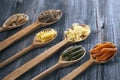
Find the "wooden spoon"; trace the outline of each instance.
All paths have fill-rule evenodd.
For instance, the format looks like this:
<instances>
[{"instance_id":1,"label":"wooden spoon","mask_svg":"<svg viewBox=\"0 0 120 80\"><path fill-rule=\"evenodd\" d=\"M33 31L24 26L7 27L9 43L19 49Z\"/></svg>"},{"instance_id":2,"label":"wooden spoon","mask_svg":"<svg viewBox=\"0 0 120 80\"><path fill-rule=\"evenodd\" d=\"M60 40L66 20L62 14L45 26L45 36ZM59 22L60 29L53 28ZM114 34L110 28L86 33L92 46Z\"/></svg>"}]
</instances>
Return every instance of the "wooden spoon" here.
<instances>
[{"instance_id":1,"label":"wooden spoon","mask_svg":"<svg viewBox=\"0 0 120 80\"><path fill-rule=\"evenodd\" d=\"M32 68L44 60L51 56L57 51L63 47L65 45L69 43L76 43L86 39L89 35L86 36L86 37L79 41L71 41L68 39L67 38L65 34L64 36L64 40L63 40L50 48L39 55L26 63L19 68L15 70L9 74L4 78L2 79L5 80L9 80L7 79L12 80L13 80L17 78Z\"/></svg>"},{"instance_id":2,"label":"wooden spoon","mask_svg":"<svg viewBox=\"0 0 120 80\"><path fill-rule=\"evenodd\" d=\"M105 63L109 61L114 58L114 57L116 54L115 52L114 55L109 59L105 61L99 61L93 58L91 52L90 54L90 59L80 66L71 72L61 79L62 80L72 80L84 71L93 64L96 63L100 63L98 64L103 63ZM98 43L97 45L99 45Z\"/></svg>"},{"instance_id":3,"label":"wooden spoon","mask_svg":"<svg viewBox=\"0 0 120 80\"><path fill-rule=\"evenodd\" d=\"M4 23L2 27L0 27L0 32L13 29L16 28L17 28L24 24L29 20L29 16L23 13L18 13L20 14L15 14L9 17ZM14 23L14 24L13 25L13 23Z\"/></svg>"},{"instance_id":4,"label":"wooden spoon","mask_svg":"<svg viewBox=\"0 0 120 80\"><path fill-rule=\"evenodd\" d=\"M40 42L36 41L36 38L35 40L36 36L35 37L33 41L33 43L26 48L17 53L13 56L9 58L1 63L0 64L0 68L1 68L5 66L15 60L23 55L29 51L35 48L37 48L45 45L49 43L55 39L57 35L57 32L54 28L54 31L56 31L56 35L50 40L46 42ZM45 29L39 32L50 30L53 28L47 28L49 29Z\"/></svg>"},{"instance_id":5,"label":"wooden spoon","mask_svg":"<svg viewBox=\"0 0 120 80\"><path fill-rule=\"evenodd\" d=\"M45 26L50 25L58 21L62 16L62 12L59 10L54 10L50 9L52 10L47 10L40 13L40 15L44 13L45 11L45 13L48 12L52 14L53 12L57 12L55 13L59 15L56 16L56 21L48 22L45 23L41 22L40 23L39 17L38 15L38 20L32 24L26 27L13 35L5 40L1 42L0 43L0 51L4 49L10 45L23 37L27 35L33 31L39 28L40 27L41 27ZM46 20L47 18L44 14L43 17L45 16Z\"/></svg>"},{"instance_id":6,"label":"wooden spoon","mask_svg":"<svg viewBox=\"0 0 120 80\"><path fill-rule=\"evenodd\" d=\"M53 71L59 68L69 66L77 62L82 59L85 55L86 51L85 48L83 48L85 52L83 54L81 57L75 60L69 61L65 61L63 57L62 58L62 54L60 57L58 61L59 62L55 64L55 65L41 73L32 79L33 80L40 80L47 75Z\"/></svg>"}]
</instances>

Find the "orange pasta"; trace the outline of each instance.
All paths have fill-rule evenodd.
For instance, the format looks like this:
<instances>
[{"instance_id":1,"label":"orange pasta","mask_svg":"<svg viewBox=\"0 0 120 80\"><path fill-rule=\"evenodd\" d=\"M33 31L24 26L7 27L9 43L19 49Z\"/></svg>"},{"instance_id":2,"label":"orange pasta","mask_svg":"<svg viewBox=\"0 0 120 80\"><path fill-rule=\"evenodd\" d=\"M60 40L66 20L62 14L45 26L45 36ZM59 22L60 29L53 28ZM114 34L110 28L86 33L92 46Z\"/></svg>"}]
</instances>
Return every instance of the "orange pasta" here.
<instances>
[{"instance_id":1,"label":"orange pasta","mask_svg":"<svg viewBox=\"0 0 120 80\"><path fill-rule=\"evenodd\" d=\"M110 42L105 42L107 43L104 43L100 45L95 48L97 50L101 50L103 48L114 48L116 46L114 45Z\"/></svg>"},{"instance_id":2,"label":"orange pasta","mask_svg":"<svg viewBox=\"0 0 120 80\"><path fill-rule=\"evenodd\" d=\"M117 48L103 48L102 50L101 48L101 53L104 53L109 51L114 53L115 52L117 51Z\"/></svg>"},{"instance_id":3,"label":"orange pasta","mask_svg":"<svg viewBox=\"0 0 120 80\"><path fill-rule=\"evenodd\" d=\"M105 61L111 58L114 54L115 53L110 53L110 52L105 55L107 56L102 56L104 57L100 59L98 58L99 61ZM109 55L108 56L108 54L109 54Z\"/></svg>"},{"instance_id":4,"label":"orange pasta","mask_svg":"<svg viewBox=\"0 0 120 80\"><path fill-rule=\"evenodd\" d=\"M93 56L92 54L93 58L97 58L103 54L99 52L100 53L93 54Z\"/></svg>"},{"instance_id":5,"label":"orange pasta","mask_svg":"<svg viewBox=\"0 0 120 80\"><path fill-rule=\"evenodd\" d=\"M104 61L110 59L114 54L115 52L116 54L117 48L115 48L115 45L110 42L106 42L106 43L97 44L94 48L90 50L90 52L93 58L99 61Z\"/></svg>"}]
</instances>

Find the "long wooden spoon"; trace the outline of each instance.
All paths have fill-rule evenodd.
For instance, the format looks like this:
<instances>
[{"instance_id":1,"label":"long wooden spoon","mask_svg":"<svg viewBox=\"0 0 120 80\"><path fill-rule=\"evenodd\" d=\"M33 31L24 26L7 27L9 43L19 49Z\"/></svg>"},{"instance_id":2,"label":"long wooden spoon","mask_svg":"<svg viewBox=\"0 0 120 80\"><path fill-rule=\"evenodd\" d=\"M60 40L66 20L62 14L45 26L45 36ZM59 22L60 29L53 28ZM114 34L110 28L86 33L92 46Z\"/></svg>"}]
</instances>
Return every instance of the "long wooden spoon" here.
<instances>
[{"instance_id":1,"label":"long wooden spoon","mask_svg":"<svg viewBox=\"0 0 120 80\"><path fill-rule=\"evenodd\" d=\"M0 32L13 29L17 28L24 24L29 20L29 16L23 13L17 13L19 14L15 14L11 16L6 20L2 26L1 28L0 26Z\"/></svg>"},{"instance_id":2,"label":"long wooden spoon","mask_svg":"<svg viewBox=\"0 0 120 80\"><path fill-rule=\"evenodd\" d=\"M46 26L54 23L58 21L62 16L62 12L59 10L47 10L42 12L41 12L39 16L38 17L37 21L30 25L21 30L10 37L5 40L1 42L0 43L0 51L4 49L10 45L23 37L27 35L33 31L39 28L40 27ZM50 20L47 19L48 17L49 19L53 17L49 16L51 17L48 16L49 12L52 16L56 16L55 20L50 22ZM42 20L45 19L47 20ZM41 17L42 15L42 19ZM47 22L48 20L49 22Z\"/></svg>"},{"instance_id":3,"label":"long wooden spoon","mask_svg":"<svg viewBox=\"0 0 120 80\"><path fill-rule=\"evenodd\" d=\"M64 40L63 40L50 48L39 55L28 62L23 65L19 68L15 70L8 75L4 78L2 79L5 80L9 80L7 79L12 80L13 80L17 78L32 68L44 60L51 56L57 51L63 47L65 45L69 43L76 43L86 39L89 35L88 35L81 40L79 41L70 41L66 36L65 34L64 36ZM85 27L87 26L82 26Z\"/></svg>"},{"instance_id":4,"label":"long wooden spoon","mask_svg":"<svg viewBox=\"0 0 120 80\"><path fill-rule=\"evenodd\" d=\"M57 32L55 29L50 28L46 29L45 29L39 32L39 33L42 32L46 31L53 30L56 32L56 34L52 39L47 41L48 42L42 42L36 41L36 39L37 33L33 41L33 43L26 48L17 53L13 56L9 58L1 63L0 64L0 68L4 67L5 66L15 60L23 55L29 51L35 48L37 48L45 45L49 43L55 39L57 35Z\"/></svg>"},{"instance_id":5,"label":"long wooden spoon","mask_svg":"<svg viewBox=\"0 0 120 80\"><path fill-rule=\"evenodd\" d=\"M112 58L113 60L113 56L114 57L116 53L113 53L115 54L111 56L108 60L104 61L99 61L93 58L91 52L90 54L90 59L80 66L71 72L61 79L62 80L72 80L76 77L83 72L89 67L93 64L96 63L100 63L98 64L103 63L105 63L111 60ZM99 45L98 43L97 45Z\"/></svg>"},{"instance_id":6,"label":"long wooden spoon","mask_svg":"<svg viewBox=\"0 0 120 80\"><path fill-rule=\"evenodd\" d=\"M84 51L84 52L81 57L75 60L67 61L65 61L63 57L62 58L62 54L60 57L58 61L58 63L57 63L53 66L41 73L32 79L33 80L40 80L47 75L57 69L63 67L69 66L77 62L82 59L85 55L86 51L85 48L82 47ZM68 49L69 49L69 48L68 47Z\"/></svg>"}]
</instances>

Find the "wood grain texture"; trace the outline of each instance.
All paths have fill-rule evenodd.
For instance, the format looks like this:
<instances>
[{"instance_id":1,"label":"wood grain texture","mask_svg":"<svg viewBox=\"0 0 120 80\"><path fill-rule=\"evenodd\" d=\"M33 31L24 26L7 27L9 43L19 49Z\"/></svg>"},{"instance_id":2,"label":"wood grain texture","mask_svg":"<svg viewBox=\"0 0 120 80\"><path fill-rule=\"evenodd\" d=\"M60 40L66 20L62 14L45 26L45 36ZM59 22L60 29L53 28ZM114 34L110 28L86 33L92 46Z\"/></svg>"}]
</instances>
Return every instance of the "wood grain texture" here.
<instances>
[{"instance_id":1,"label":"wood grain texture","mask_svg":"<svg viewBox=\"0 0 120 80\"><path fill-rule=\"evenodd\" d=\"M83 63L89 59L89 51L96 43L100 42L109 41L113 42L117 45L118 49L118 53L117 54L113 60L105 64L91 66L91 68L90 68L83 73L74 79L77 80L120 80L120 73L119 69L120 65L120 53L119 55L120 49L120 23L119 25L120 19L120 0L0 0L0 25L2 26L3 22L11 15L15 13L25 13L30 16L30 21L24 25L17 29L10 31L0 33L0 41L2 41L18 31L22 29L36 20L37 17L40 12L47 9L61 9L63 13L63 16L60 21L59 21L55 24L48 26L48 28L55 28L58 32L59 33L57 38L52 42L45 46L41 48L35 49L29 52L25 55L13 62L7 66L1 69L0 70L0 80L4 77L11 72L24 64L41 53L49 48L59 42L63 39L63 32L70 27L72 23L76 22L83 23L87 24L91 26L91 33L89 37L85 40L77 44L81 44L86 48L87 52L86 56L80 61L73 65L65 68L62 68L52 73L44 78L43 80L59 80L67 74ZM41 28L28 35L24 38L11 45L11 46L0 52L0 62L1 62L18 52L26 47L31 44L34 38L35 34L45 28ZM61 53L66 47L70 46L71 45L66 45L63 49L59 50L56 54L39 64L35 67L30 70L26 73L18 78L17 80L30 80L35 76L43 71L56 63Z\"/></svg>"}]
</instances>

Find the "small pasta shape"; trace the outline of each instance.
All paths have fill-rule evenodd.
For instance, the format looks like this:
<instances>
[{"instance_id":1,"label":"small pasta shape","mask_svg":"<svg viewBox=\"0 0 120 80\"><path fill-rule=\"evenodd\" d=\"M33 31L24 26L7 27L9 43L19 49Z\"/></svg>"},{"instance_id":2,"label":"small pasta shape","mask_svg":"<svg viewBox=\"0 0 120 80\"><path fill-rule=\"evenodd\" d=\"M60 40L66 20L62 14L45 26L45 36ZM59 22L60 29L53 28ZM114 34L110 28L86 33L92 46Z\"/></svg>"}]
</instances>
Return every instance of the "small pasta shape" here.
<instances>
[{"instance_id":1,"label":"small pasta shape","mask_svg":"<svg viewBox=\"0 0 120 80\"><path fill-rule=\"evenodd\" d=\"M36 34L35 41L42 42L46 42L53 39L56 35L58 33L53 29L47 29L49 30L46 29Z\"/></svg>"},{"instance_id":2,"label":"small pasta shape","mask_svg":"<svg viewBox=\"0 0 120 80\"><path fill-rule=\"evenodd\" d=\"M89 35L90 31L89 28L83 27L78 23L76 23L72 24L73 27L72 28L67 30L66 32L65 30L65 33L67 37L70 41L79 41L83 39L88 35ZM86 26L87 26L87 25L86 24Z\"/></svg>"}]
</instances>

